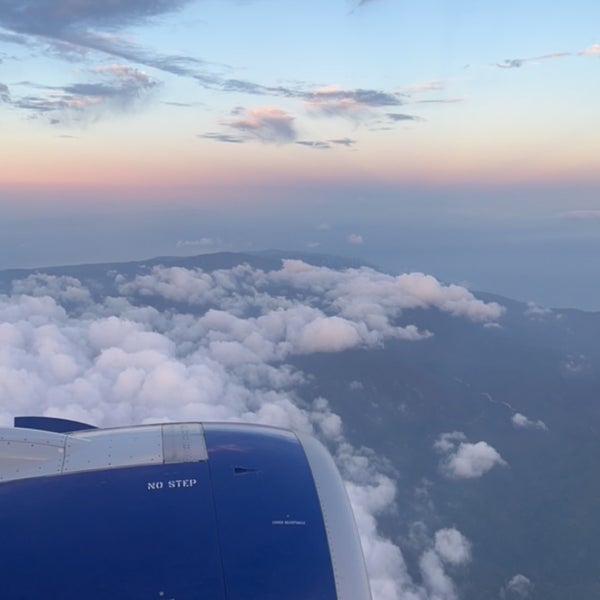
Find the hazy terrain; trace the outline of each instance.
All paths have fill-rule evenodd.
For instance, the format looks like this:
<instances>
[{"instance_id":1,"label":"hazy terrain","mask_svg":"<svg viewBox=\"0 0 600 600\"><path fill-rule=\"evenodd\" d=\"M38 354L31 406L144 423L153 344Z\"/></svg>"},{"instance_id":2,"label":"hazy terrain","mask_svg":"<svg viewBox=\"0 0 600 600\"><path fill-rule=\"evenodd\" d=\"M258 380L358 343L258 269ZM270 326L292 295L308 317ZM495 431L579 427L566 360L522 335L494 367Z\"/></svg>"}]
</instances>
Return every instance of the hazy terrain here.
<instances>
[{"instance_id":1,"label":"hazy terrain","mask_svg":"<svg viewBox=\"0 0 600 600\"><path fill-rule=\"evenodd\" d=\"M169 420L235 420L263 422L311 431L330 447L346 480L361 532L375 599L406 598L439 600L497 598L583 599L599 597L600 521L596 515L600 492L597 465L600 412L598 406L600 313L548 309L445 284L418 272L395 277L353 261L318 255L285 255L274 251L247 255L226 253L184 258L160 258L137 263L75 266L0 272L0 425L10 426L16 414L42 414L72 418L103 426Z\"/></svg>"}]
</instances>

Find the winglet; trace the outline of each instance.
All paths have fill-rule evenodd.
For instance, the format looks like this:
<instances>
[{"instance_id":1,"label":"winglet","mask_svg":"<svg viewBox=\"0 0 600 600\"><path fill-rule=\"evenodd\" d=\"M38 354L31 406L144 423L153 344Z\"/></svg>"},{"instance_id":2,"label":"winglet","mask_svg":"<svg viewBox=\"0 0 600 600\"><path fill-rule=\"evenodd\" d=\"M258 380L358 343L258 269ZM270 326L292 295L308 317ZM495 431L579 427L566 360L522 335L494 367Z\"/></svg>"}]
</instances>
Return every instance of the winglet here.
<instances>
[{"instance_id":1,"label":"winglet","mask_svg":"<svg viewBox=\"0 0 600 600\"><path fill-rule=\"evenodd\" d=\"M75 421L65 419L39 416L20 416L14 418L14 427L31 429L59 433L66 433L85 430L96 429L96 427L91 425Z\"/></svg>"}]
</instances>

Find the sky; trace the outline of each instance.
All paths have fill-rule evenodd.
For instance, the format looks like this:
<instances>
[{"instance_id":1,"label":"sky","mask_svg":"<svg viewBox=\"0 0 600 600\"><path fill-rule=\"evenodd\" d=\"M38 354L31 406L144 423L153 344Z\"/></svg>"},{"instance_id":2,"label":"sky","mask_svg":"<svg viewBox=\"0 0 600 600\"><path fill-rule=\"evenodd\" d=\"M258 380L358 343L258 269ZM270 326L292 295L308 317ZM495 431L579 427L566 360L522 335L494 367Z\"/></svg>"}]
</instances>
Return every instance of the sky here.
<instances>
[{"instance_id":1,"label":"sky","mask_svg":"<svg viewBox=\"0 0 600 600\"><path fill-rule=\"evenodd\" d=\"M0 0L0 268L141 259L154 256L276 248L355 256L393 272L420 271L467 286L545 305L600 310L600 231L600 111L596 108L600 89L600 4L584 0L567 3L427 0L414 4L398 0L127 0L28 0Z\"/></svg>"}]
</instances>

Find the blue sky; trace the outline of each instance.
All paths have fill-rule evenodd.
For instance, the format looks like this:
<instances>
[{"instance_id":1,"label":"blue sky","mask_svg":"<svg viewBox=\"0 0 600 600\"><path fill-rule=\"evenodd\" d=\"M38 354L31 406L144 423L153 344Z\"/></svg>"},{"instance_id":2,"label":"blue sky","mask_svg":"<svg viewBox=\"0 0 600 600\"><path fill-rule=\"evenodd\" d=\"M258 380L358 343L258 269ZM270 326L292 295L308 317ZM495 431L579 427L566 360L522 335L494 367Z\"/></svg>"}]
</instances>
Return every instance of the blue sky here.
<instances>
[{"instance_id":1,"label":"blue sky","mask_svg":"<svg viewBox=\"0 0 600 600\"><path fill-rule=\"evenodd\" d=\"M589 284L600 257L600 151L598 97L600 90L600 4L580 0L570 3L370 0L292 1L108 1L32 0L26 4L0 0L0 154L1 268L93 261L138 259L154 255L277 247L355 255L393 270L423 270L445 279L543 304L600 309L600 287Z\"/></svg>"}]
</instances>

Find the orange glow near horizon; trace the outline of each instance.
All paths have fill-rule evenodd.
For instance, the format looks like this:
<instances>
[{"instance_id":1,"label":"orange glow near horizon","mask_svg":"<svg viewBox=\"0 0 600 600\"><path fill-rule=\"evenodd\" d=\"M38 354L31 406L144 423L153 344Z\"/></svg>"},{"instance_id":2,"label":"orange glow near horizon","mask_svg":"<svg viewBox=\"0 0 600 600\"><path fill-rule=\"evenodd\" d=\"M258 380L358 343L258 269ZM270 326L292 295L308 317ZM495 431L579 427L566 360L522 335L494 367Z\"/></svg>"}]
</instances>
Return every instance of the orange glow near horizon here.
<instances>
[{"instance_id":1,"label":"orange glow near horizon","mask_svg":"<svg viewBox=\"0 0 600 600\"><path fill-rule=\"evenodd\" d=\"M5 189L48 188L128 191L132 198L139 192L155 192L174 189L207 195L250 187L295 185L299 182L328 185L341 184L426 185L431 186L566 182L598 182L600 173L597 155L584 143L566 148L553 147L548 152L522 142L519 146L507 140L491 144L472 139L435 144L436 140L370 143L359 145L357 149L318 150L295 146L270 146L255 144L222 144L194 139L182 146L166 141L147 140L147 144L107 143L93 144L81 139L65 139L53 137L32 143L25 140L14 144L2 159L3 167L0 173L0 186Z\"/></svg>"}]
</instances>

